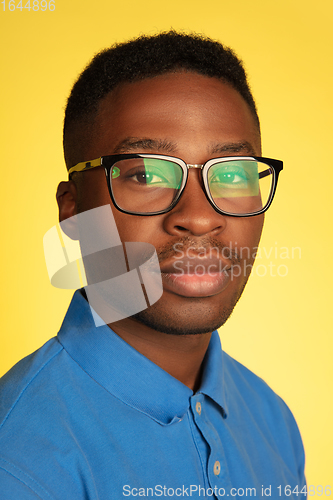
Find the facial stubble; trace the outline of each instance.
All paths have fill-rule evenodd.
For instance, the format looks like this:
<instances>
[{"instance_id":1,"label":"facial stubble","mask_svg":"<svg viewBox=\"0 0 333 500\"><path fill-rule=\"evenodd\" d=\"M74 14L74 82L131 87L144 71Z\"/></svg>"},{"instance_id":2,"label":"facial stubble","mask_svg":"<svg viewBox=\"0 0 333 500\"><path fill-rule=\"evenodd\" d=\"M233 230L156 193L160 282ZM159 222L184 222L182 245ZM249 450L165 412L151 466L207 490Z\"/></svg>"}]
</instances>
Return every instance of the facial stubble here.
<instances>
[{"instance_id":1,"label":"facial stubble","mask_svg":"<svg viewBox=\"0 0 333 500\"><path fill-rule=\"evenodd\" d=\"M249 276L247 276L240 288L233 293L231 297L228 297L228 306L222 302L216 313L216 306L210 306L209 302L211 297L186 298L186 305L179 310L175 310L175 308L167 307L167 304L161 305L163 297L150 307L132 316L133 319L150 328L163 333L177 336L194 335L209 333L223 326L232 313L234 308L241 296L248 280Z\"/></svg>"}]
</instances>

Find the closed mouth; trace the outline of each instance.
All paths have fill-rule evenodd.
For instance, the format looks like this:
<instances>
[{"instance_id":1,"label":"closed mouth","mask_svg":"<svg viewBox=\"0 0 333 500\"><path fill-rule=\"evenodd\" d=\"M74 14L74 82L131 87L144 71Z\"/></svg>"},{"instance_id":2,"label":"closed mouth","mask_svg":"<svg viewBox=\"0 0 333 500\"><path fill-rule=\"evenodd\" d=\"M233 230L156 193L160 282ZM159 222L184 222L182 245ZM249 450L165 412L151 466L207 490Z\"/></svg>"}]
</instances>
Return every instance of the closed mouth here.
<instances>
[{"instance_id":1,"label":"closed mouth","mask_svg":"<svg viewBox=\"0 0 333 500\"><path fill-rule=\"evenodd\" d=\"M226 288L230 281L230 276L231 264L217 258L184 257L186 258L171 261L161 266L162 277L164 289L175 294L187 297L206 297L218 294Z\"/></svg>"}]
</instances>

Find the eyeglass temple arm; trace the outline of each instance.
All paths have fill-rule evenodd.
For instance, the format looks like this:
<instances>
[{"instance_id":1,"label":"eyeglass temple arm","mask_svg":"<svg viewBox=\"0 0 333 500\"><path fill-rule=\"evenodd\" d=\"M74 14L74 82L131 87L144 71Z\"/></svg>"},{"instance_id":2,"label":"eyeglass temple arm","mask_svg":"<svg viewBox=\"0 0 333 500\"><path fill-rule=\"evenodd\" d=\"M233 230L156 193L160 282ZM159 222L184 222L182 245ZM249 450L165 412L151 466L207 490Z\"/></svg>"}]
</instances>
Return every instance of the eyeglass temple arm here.
<instances>
[{"instance_id":1,"label":"eyeglass temple arm","mask_svg":"<svg viewBox=\"0 0 333 500\"><path fill-rule=\"evenodd\" d=\"M92 161L84 162L79 163L73 167L69 169L68 173L69 173L70 176L73 172L80 172L84 170L87 170L92 168L97 167L102 165L102 159L101 157Z\"/></svg>"},{"instance_id":2,"label":"eyeglass temple arm","mask_svg":"<svg viewBox=\"0 0 333 500\"><path fill-rule=\"evenodd\" d=\"M271 174L271 170L269 169L266 170L259 173L259 179L260 179Z\"/></svg>"}]
</instances>

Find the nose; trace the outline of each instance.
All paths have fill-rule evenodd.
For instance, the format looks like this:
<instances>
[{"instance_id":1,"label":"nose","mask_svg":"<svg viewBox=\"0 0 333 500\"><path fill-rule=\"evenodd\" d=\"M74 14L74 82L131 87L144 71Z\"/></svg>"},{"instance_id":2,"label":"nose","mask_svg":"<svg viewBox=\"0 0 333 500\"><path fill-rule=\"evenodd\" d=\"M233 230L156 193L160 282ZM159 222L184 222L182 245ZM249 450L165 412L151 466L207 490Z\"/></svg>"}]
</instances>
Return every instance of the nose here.
<instances>
[{"instance_id":1,"label":"nose","mask_svg":"<svg viewBox=\"0 0 333 500\"><path fill-rule=\"evenodd\" d=\"M212 236L216 236L222 232L226 228L227 218L223 215L219 214L213 207L208 200L205 193L200 170L195 169L191 169L188 176L187 183L180 199L177 204L166 216L164 220L164 228L170 234L177 236L202 236L208 234Z\"/></svg>"}]
</instances>

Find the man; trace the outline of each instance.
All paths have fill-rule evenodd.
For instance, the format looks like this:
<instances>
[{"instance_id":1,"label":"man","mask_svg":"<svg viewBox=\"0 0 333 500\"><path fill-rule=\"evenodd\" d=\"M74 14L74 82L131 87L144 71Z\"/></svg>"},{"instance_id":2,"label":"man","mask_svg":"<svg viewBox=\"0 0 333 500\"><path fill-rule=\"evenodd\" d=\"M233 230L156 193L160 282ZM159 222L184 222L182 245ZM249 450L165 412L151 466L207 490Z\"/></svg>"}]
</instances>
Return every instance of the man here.
<instances>
[{"instance_id":1,"label":"man","mask_svg":"<svg viewBox=\"0 0 333 500\"><path fill-rule=\"evenodd\" d=\"M67 234L74 238L76 219L106 206L110 211L125 250L126 242L142 242L156 247L163 284L163 295L148 307L116 321L108 321L101 311L102 326L96 326L87 298L90 288L76 292L58 336L13 368L3 379L0 421L0 481L3 499L118 499L136 496L211 498L251 496L305 498L304 452L297 427L288 408L261 380L221 350L217 331L230 315L247 282L263 226L264 214L272 200L281 164L275 160L261 159L259 120L242 65L231 51L208 39L171 32L143 38L109 49L96 56L74 85L66 110L64 133L64 152L71 179L59 185L57 196L60 218L67 225ZM98 226L96 234L107 234L108 226L96 218L85 235ZM87 269L88 283L95 284L96 259ZM96 312L109 293L103 290L91 305ZM107 272L106 258L96 274Z\"/></svg>"}]
</instances>

